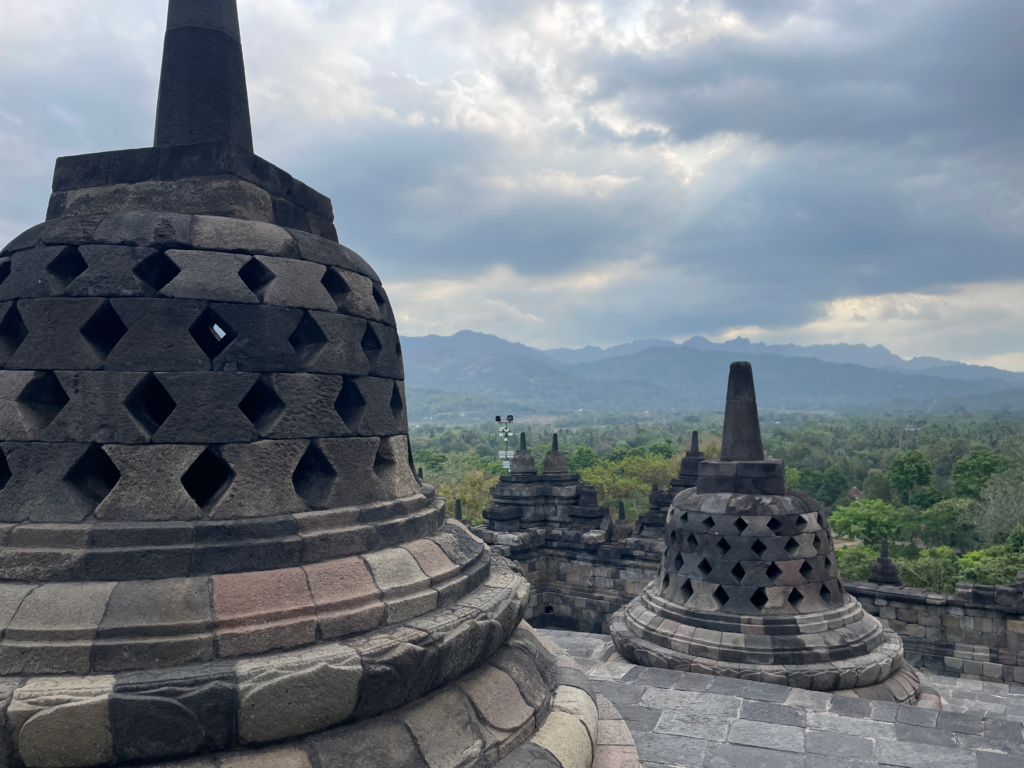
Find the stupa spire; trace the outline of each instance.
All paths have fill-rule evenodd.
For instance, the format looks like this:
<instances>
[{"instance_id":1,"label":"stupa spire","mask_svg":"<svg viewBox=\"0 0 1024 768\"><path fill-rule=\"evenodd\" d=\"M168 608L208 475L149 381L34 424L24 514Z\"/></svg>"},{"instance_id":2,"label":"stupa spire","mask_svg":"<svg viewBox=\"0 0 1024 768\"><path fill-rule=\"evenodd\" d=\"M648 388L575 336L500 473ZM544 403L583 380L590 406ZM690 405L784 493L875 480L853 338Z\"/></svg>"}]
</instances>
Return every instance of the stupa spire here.
<instances>
[{"instance_id":1,"label":"stupa spire","mask_svg":"<svg viewBox=\"0 0 1024 768\"><path fill-rule=\"evenodd\" d=\"M721 452L721 461L763 461L764 457L751 364L747 362L733 362L730 367Z\"/></svg>"},{"instance_id":2,"label":"stupa spire","mask_svg":"<svg viewBox=\"0 0 1024 768\"><path fill-rule=\"evenodd\" d=\"M217 142L227 142L252 151L253 145L245 74L236 0L169 0L168 16L158 100L154 147Z\"/></svg>"}]
</instances>

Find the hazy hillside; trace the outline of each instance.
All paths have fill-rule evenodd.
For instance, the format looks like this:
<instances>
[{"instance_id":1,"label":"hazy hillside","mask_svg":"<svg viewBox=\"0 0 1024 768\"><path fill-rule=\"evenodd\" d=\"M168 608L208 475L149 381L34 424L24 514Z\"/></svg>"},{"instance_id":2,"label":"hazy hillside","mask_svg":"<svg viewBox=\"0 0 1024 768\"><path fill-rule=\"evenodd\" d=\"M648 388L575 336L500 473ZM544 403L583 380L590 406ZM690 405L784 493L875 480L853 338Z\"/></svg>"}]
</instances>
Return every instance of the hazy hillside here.
<instances>
[{"instance_id":1,"label":"hazy hillside","mask_svg":"<svg viewBox=\"0 0 1024 768\"><path fill-rule=\"evenodd\" d=\"M949 365L933 368L924 373L825 361L812 356L766 353L763 348L723 349L718 344L709 349L663 342L640 342L617 349L627 352L587 362L567 364L571 350L541 351L485 334L463 332L451 337L403 338L403 346L411 416L414 421L492 418L495 413L559 415L581 410L618 413L673 412L722 408L729 363L748 357L754 364L760 403L766 409L856 411L879 409L938 412L1013 408L1024 402L1024 388L1008 387L1003 375L1016 378L1019 374L971 366ZM878 348L871 348L875 360L883 360ZM590 349L582 356L596 356L595 347ZM948 376L935 375L936 370L951 372Z\"/></svg>"}]
</instances>

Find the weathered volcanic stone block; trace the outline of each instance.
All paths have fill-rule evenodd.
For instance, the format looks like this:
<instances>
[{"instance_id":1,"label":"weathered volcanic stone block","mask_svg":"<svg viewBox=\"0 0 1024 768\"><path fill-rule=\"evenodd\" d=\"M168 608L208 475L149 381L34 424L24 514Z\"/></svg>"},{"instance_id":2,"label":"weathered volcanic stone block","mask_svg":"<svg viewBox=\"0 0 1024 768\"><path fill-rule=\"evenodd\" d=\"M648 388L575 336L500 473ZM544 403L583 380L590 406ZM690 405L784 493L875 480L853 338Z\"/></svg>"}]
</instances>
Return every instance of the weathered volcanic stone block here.
<instances>
[{"instance_id":1,"label":"weathered volcanic stone block","mask_svg":"<svg viewBox=\"0 0 1024 768\"><path fill-rule=\"evenodd\" d=\"M249 442L258 439L255 428L238 407L258 379L257 373L200 372L158 373L157 379L177 405L153 436L153 441L160 443L206 443L211 444Z\"/></svg>"},{"instance_id":2,"label":"weathered volcanic stone block","mask_svg":"<svg viewBox=\"0 0 1024 768\"><path fill-rule=\"evenodd\" d=\"M414 557L407 550L396 548L367 554L363 556L377 587L381 590L387 610L387 624L396 624L418 616L437 607L438 597L436 591L430 588L430 579L422 570Z\"/></svg>"},{"instance_id":3,"label":"weathered volcanic stone block","mask_svg":"<svg viewBox=\"0 0 1024 768\"><path fill-rule=\"evenodd\" d=\"M157 760L203 751L224 750L235 742L238 711L234 668L232 664L222 663L166 670L128 673L117 676L110 698L110 726L115 754L120 761Z\"/></svg>"},{"instance_id":4,"label":"weathered volcanic stone block","mask_svg":"<svg viewBox=\"0 0 1024 768\"><path fill-rule=\"evenodd\" d=\"M120 474L119 480L110 492L95 509L97 519L109 521L180 520L195 520L203 517L203 512L182 483L181 479L205 449L205 446L179 445L127 446L108 445L104 450ZM161 467L163 471L155 472L153 467Z\"/></svg>"},{"instance_id":5,"label":"weathered volcanic stone block","mask_svg":"<svg viewBox=\"0 0 1024 768\"><path fill-rule=\"evenodd\" d=\"M210 369L210 360L188 331L204 312L206 305L201 302L160 299L112 299L111 303L126 331L105 361L106 370L165 371L205 371Z\"/></svg>"},{"instance_id":6,"label":"weathered volcanic stone block","mask_svg":"<svg viewBox=\"0 0 1024 768\"><path fill-rule=\"evenodd\" d=\"M375 584L364 562L355 557L304 566L317 614L323 640L338 639L370 630L382 625L385 619L385 607L380 597L380 591Z\"/></svg>"},{"instance_id":7,"label":"weathered volcanic stone block","mask_svg":"<svg viewBox=\"0 0 1024 768\"><path fill-rule=\"evenodd\" d=\"M99 298L79 299L41 299L18 302L17 309L29 333L7 362L7 369L55 370L59 369L90 370L102 369L109 353L121 339L124 324L111 309L109 302ZM80 331L88 327L90 339Z\"/></svg>"},{"instance_id":8,"label":"weathered volcanic stone block","mask_svg":"<svg viewBox=\"0 0 1024 768\"><path fill-rule=\"evenodd\" d=\"M288 231L276 225L260 222L209 216L195 216L192 220L192 242L195 248L205 250L257 254L275 257L298 258L298 247L294 239Z\"/></svg>"},{"instance_id":9,"label":"weathered volcanic stone block","mask_svg":"<svg viewBox=\"0 0 1024 768\"><path fill-rule=\"evenodd\" d=\"M250 260L248 256L221 252L168 250L166 255L180 271L174 278L160 289L161 295L173 298L225 301L256 304L260 302L239 275L239 271Z\"/></svg>"},{"instance_id":10,"label":"weathered volcanic stone block","mask_svg":"<svg viewBox=\"0 0 1024 768\"><path fill-rule=\"evenodd\" d=\"M78 249L88 267L80 276L76 277L64 291L64 295L79 297L144 297L154 295L154 290L140 279L137 273L141 265L158 254L153 248L112 245L86 245Z\"/></svg>"},{"instance_id":11,"label":"weathered volcanic stone block","mask_svg":"<svg viewBox=\"0 0 1024 768\"><path fill-rule=\"evenodd\" d=\"M403 719L413 735L428 766L449 765L453 766L470 764L481 756L485 746L480 734L480 726L466 697L456 690L446 689L410 711Z\"/></svg>"},{"instance_id":12,"label":"weathered volcanic stone block","mask_svg":"<svg viewBox=\"0 0 1024 768\"><path fill-rule=\"evenodd\" d=\"M109 478L101 471L92 473L102 461L101 450L95 446L76 444L16 443L7 442L0 445L12 474L11 478L0 492L0 520L7 522L80 522L90 514L109 489Z\"/></svg>"},{"instance_id":13,"label":"weathered volcanic stone block","mask_svg":"<svg viewBox=\"0 0 1024 768\"><path fill-rule=\"evenodd\" d=\"M234 473L234 480L212 508L210 515L211 519L272 516L282 515L307 510L306 503L297 495L292 477L308 446L305 440L275 440L222 446L221 455Z\"/></svg>"},{"instance_id":14,"label":"weathered volcanic stone block","mask_svg":"<svg viewBox=\"0 0 1024 768\"><path fill-rule=\"evenodd\" d=\"M342 722L352 714L356 706L362 669L361 658L351 649L342 645L331 644L317 647L291 655L286 663L269 664L263 659L245 660L238 662L239 730L242 744L267 743L325 728Z\"/></svg>"},{"instance_id":15,"label":"weathered volcanic stone block","mask_svg":"<svg viewBox=\"0 0 1024 768\"><path fill-rule=\"evenodd\" d=\"M383 765L399 768L422 768L423 761L408 729L400 721L388 724L359 725L349 728L330 732L311 741L311 750L321 765L344 765L353 768L378 768Z\"/></svg>"},{"instance_id":16,"label":"weathered volcanic stone block","mask_svg":"<svg viewBox=\"0 0 1024 768\"><path fill-rule=\"evenodd\" d=\"M533 710L527 705L511 677L497 668L486 665L460 680L459 686L471 700L484 721L493 727L506 731L512 731L524 726L533 714Z\"/></svg>"},{"instance_id":17,"label":"weathered volcanic stone block","mask_svg":"<svg viewBox=\"0 0 1024 768\"><path fill-rule=\"evenodd\" d=\"M321 281L327 268L322 265L291 259L285 259L266 256L256 256L257 260L274 276L263 290L261 298L264 304L288 307L330 311L336 311L336 304Z\"/></svg>"},{"instance_id":18,"label":"weathered volcanic stone block","mask_svg":"<svg viewBox=\"0 0 1024 768\"><path fill-rule=\"evenodd\" d=\"M86 674L90 669L92 644L115 584L109 582L42 584L26 597L5 631L4 640L0 647L0 672L5 675L20 674L46 674L59 673Z\"/></svg>"},{"instance_id":19,"label":"weathered volcanic stone block","mask_svg":"<svg viewBox=\"0 0 1024 768\"><path fill-rule=\"evenodd\" d=\"M364 351L362 341L366 333L367 322L359 318L332 313L313 311L305 313L292 340L299 342L297 350L302 362L302 370L318 373L333 373L351 376L362 376L370 373L370 364Z\"/></svg>"},{"instance_id":20,"label":"weathered volcanic stone block","mask_svg":"<svg viewBox=\"0 0 1024 768\"><path fill-rule=\"evenodd\" d=\"M212 631L212 584L209 578L185 579L181 578L150 581L129 581L118 584L112 592L104 617L97 630L93 665L96 672L110 672L206 662L214 659L214 641Z\"/></svg>"},{"instance_id":21,"label":"weathered volcanic stone block","mask_svg":"<svg viewBox=\"0 0 1024 768\"><path fill-rule=\"evenodd\" d=\"M38 248L18 253L10 262L10 273L0 285L0 300L47 298L53 296L60 296L85 265L77 249L70 246L37 247ZM77 273L66 270L75 268L73 262L78 260Z\"/></svg>"},{"instance_id":22,"label":"weathered volcanic stone block","mask_svg":"<svg viewBox=\"0 0 1024 768\"><path fill-rule=\"evenodd\" d=\"M166 248L185 247L192 245L193 216L187 215L140 211L124 211L110 214L102 218L96 227L93 236L97 242L122 245L150 247L160 249Z\"/></svg>"},{"instance_id":23,"label":"weathered volcanic stone block","mask_svg":"<svg viewBox=\"0 0 1024 768\"><path fill-rule=\"evenodd\" d=\"M16 692L7 713L11 732L16 735L19 754L26 764L35 766L96 765L109 763L114 757L109 714L109 694L114 681L114 677L91 677L82 679L44 678L30 680Z\"/></svg>"},{"instance_id":24,"label":"weathered volcanic stone block","mask_svg":"<svg viewBox=\"0 0 1024 768\"><path fill-rule=\"evenodd\" d=\"M275 397L281 402L280 406L268 405L265 416L254 423L262 438L283 439L305 437L344 437L352 434L335 407L345 381L343 377L333 375L295 374L265 374L261 381L267 385L274 395L263 395L266 401Z\"/></svg>"},{"instance_id":25,"label":"weathered volcanic stone block","mask_svg":"<svg viewBox=\"0 0 1024 768\"><path fill-rule=\"evenodd\" d=\"M210 309L227 324L236 337L213 361L213 370L261 371L274 372L278 371L293 372L300 369L300 359L291 341L303 316L301 310L247 305L219 304L210 304Z\"/></svg>"},{"instance_id":26,"label":"weathered volcanic stone block","mask_svg":"<svg viewBox=\"0 0 1024 768\"><path fill-rule=\"evenodd\" d=\"M316 614L304 572L298 568L213 576L214 596L213 600L219 656L226 657L259 654L273 649L299 646L314 642L316 626Z\"/></svg>"}]
</instances>

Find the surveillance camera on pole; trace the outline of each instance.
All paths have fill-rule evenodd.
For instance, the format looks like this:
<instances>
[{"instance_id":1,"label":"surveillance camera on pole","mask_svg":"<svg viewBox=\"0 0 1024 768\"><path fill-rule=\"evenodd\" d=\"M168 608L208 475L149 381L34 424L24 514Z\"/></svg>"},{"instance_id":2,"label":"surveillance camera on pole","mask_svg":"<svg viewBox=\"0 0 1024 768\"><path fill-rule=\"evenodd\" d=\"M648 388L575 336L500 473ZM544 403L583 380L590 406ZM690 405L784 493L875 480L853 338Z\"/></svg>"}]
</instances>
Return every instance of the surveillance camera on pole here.
<instances>
[{"instance_id":1,"label":"surveillance camera on pole","mask_svg":"<svg viewBox=\"0 0 1024 768\"><path fill-rule=\"evenodd\" d=\"M510 450L508 445L512 432L510 425L514 420L513 415L509 415L504 419L500 416L496 416L495 420L499 425L499 435L504 438L505 446L505 451L499 451L499 460L501 460L503 468L510 471L514 451Z\"/></svg>"}]
</instances>

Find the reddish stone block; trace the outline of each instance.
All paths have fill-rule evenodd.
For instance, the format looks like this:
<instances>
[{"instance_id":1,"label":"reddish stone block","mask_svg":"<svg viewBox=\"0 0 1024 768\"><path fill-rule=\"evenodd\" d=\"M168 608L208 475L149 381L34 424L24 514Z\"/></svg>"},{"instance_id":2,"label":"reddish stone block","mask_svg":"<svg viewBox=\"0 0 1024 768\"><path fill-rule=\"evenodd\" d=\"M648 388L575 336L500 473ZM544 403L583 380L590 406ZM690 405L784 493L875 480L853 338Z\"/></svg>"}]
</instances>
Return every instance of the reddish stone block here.
<instances>
[{"instance_id":1,"label":"reddish stone block","mask_svg":"<svg viewBox=\"0 0 1024 768\"><path fill-rule=\"evenodd\" d=\"M432 585L451 579L458 575L460 569L453 563L436 543L427 539L421 539L402 545L416 560L422 570L431 580Z\"/></svg>"},{"instance_id":2,"label":"reddish stone block","mask_svg":"<svg viewBox=\"0 0 1024 768\"><path fill-rule=\"evenodd\" d=\"M311 643L315 640L316 612L304 572L301 568L213 576L213 599L218 656L223 657L257 654L276 649L295 647Z\"/></svg>"},{"instance_id":3,"label":"reddish stone block","mask_svg":"<svg viewBox=\"0 0 1024 768\"><path fill-rule=\"evenodd\" d=\"M357 556L306 566L305 570L321 627L322 639L332 640L371 630L384 624L385 618L385 606L365 564Z\"/></svg>"}]
</instances>

